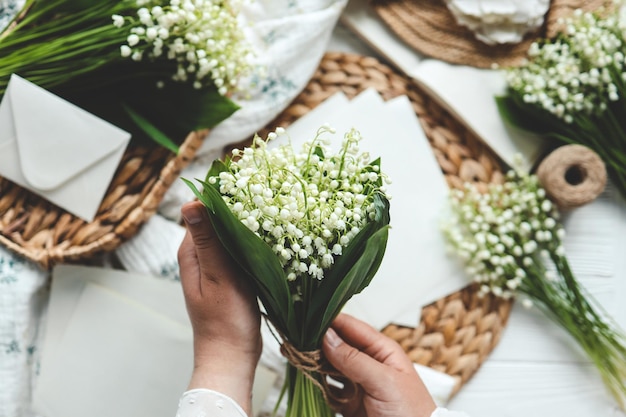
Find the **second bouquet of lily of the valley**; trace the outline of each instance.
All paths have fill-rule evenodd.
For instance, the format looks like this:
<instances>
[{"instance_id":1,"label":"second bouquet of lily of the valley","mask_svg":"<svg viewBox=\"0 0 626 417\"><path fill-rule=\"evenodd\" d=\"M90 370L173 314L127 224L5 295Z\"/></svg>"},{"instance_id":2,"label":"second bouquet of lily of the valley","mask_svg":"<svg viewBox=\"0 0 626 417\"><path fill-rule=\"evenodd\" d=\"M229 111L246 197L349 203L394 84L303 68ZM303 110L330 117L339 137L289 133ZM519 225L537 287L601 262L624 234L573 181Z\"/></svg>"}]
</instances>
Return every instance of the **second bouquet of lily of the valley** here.
<instances>
[{"instance_id":1,"label":"second bouquet of lily of the valley","mask_svg":"<svg viewBox=\"0 0 626 417\"><path fill-rule=\"evenodd\" d=\"M558 220L559 214L557 207L549 200L536 175L530 175L518 169L508 172L503 184L490 184L484 194L473 184L468 183L464 189L451 191L451 212L446 222L444 231L451 247L465 263L467 272L478 287L480 296L489 293L502 298L519 297L525 307L535 306L570 335L597 369L606 386L621 408L625 409L626 389L626 337L622 329L613 321L576 278L571 268L563 246L564 230Z\"/></svg>"},{"instance_id":2,"label":"second bouquet of lily of the valley","mask_svg":"<svg viewBox=\"0 0 626 417\"><path fill-rule=\"evenodd\" d=\"M214 162L200 191L190 182L186 181L206 207L219 239L245 272L256 290L268 318L282 340L281 350L288 360L283 394L287 394L287 417L329 417L335 415L331 407L327 382L329 371L321 355L320 348L323 336L333 320L350 298L368 286L381 263L386 247L390 219L388 198L385 193L384 183L387 179L380 169L380 158L371 161L368 154L359 150L360 134L355 129L345 133L341 148L335 154L329 146L329 135L334 134L333 128L321 127L314 138L304 144L300 152L295 151L290 143L274 147L271 141L284 134L284 129L280 128L269 134L267 140L255 137L251 147L233 151L232 158Z\"/></svg>"}]
</instances>

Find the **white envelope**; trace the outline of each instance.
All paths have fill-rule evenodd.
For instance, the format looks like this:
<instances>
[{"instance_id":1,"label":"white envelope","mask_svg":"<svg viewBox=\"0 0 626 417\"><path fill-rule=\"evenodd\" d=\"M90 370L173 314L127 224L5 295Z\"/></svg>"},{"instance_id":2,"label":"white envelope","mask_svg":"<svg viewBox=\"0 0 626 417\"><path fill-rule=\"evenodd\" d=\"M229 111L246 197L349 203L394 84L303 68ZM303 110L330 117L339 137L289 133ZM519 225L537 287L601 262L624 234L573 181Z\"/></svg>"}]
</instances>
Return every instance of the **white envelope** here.
<instances>
[{"instance_id":1,"label":"white envelope","mask_svg":"<svg viewBox=\"0 0 626 417\"><path fill-rule=\"evenodd\" d=\"M130 139L130 134L18 76L13 73L0 106L0 175L41 196L60 207L87 221L92 221L108 187Z\"/></svg>"}]
</instances>

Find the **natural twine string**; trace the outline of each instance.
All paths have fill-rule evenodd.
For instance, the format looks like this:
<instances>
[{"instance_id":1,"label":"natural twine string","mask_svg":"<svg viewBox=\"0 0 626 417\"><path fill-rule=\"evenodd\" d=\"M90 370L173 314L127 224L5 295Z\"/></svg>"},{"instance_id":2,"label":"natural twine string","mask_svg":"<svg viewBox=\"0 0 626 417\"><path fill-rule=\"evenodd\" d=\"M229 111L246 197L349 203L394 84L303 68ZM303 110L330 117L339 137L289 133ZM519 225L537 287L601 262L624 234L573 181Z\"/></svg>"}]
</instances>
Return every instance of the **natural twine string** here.
<instances>
[{"instance_id":1,"label":"natural twine string","mask_svg":"<svg viewBox=\"0 0 626 417\"><path fill-rule=\"evenodd\" d=\"M542 160L537 169L537 175L546 192L559 207L564 208L576 207L590 202L599 196L605 188L607 177L605 164L595 152L584 146L576 144L572 144L559 147Z\"/></svg>"},{"instance_id":2,"label":"natural twine string","mask_svg":"<svg viewBox=\"0 0 626 417\"><path fill-rule=\"evenodd\" d=\"M325 358L320 349L309 351L299 351L272 322L267 315L263 314L271 333L280 345L280 351L290 364L297 369L318 388L319 388L325 401L336 411L339 406L348 402L360 395L360 386L347 379L332 366ZM344 393L351 393L347 396L338 395L337 391L333 391L328 381L328 376L344 384ZM316 379L316 374L321 376Z\"/></svg>"}]
</instances>

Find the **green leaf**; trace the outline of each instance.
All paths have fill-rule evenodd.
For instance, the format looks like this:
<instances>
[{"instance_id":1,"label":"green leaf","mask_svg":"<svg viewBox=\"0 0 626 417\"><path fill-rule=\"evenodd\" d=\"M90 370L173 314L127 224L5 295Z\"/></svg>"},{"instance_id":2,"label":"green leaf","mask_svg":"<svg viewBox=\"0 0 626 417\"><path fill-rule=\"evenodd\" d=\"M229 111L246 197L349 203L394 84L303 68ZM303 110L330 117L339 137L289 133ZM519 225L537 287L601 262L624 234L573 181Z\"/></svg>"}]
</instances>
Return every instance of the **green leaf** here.
<instances>
[{"instance_id":1,"label":"green leaf","mask_svg":"<svg viewBox=\"0 0 626 417\"><path fill-rule=\"evenodd\" d=\"M122 106L129 116L136 124L140 128L152 139L157 143L176 154L179 152L179 146L175 143L166 135L157 128L149 121L140 115L127 105L122 104Z\"/></svg>"},{"instance_id":2,"label":"green leaf","mask_svg":"<svg viewBox=\"0 0 626 417\"><path fill-rule=\"evenodd\" d=\"M381 263L385 252L387 243L389 226L385 226L372 235L367 241L364 250L359 257L354 263L333 293L327 304L321 319L315 327L308 327L318 329L318 333L316 333L311 341L313 345L317 344L321 339L333 320L352 296L358 294L371 282Z\"/></svg>"},{"instance_id":3,"label":"green leaf","mask_svg":"<svg viewBox=\"0 0 626 417\"><path fill-rule=\"evenodd\" d=\"M210 177L214 177L219 175L219 173L223 172L228 170L228 160L226 164L217 158L212 164L206 176L205 181L206 183Z\"/></svg>"},{"instance_id":4,"label":"green leaf","mask_svg":"<svg viewBox=\"0 0 626 417\"><path fill-rule=\"evenodd\" d=\"M390 221L389 210L389 201L382 195L376 194L373 202L376 212L374 221L368 224L356 235L352 241L343 251L342 255L336 258L334 266L329 270L317 289L308 309L306 320L307 328L318 328L319 323L324 323L320 331L324 331L331 322L324 322L324 317L332 319L341 309L347 300L342 298L335 298L336 293L347 285L353 291L350 296L361 292L370 282L379 266L386 247L386 240L388 225ZM373 262L370 266L374 269L369 276L356 277L350 273L359 262ZM368 249L372 239L377 239L377 244L381 245L375 257L372 248ZM384 242L378 234L384 229L385 237ZM359 281L352 284L347 281L355 279ZM318 334L312 341L317 340ZM331 304L332 301L339 304Z\"/></svg>"},{"instance_id":5,"label":"green leaf","mask_svg":"<svg viewBox=\"0 0 626 417\"><path fill-rule=\"evenodd\" d=\"M556 117L536 105L523 102L523 100L516 92L511 92L506 96L499 96L495 98L498 110L504 120L513 126L525 131L532 132L541 135L545 135L553 131L558 127L560 128L563 123Z\"/></svg>"},{"instance_id":6,"label":"green leaf","mask_svg":"<svg viewBox=\"0 0 626 417\"><path fill-rule=\"evenodd\" d=\"M107 3L107 0L65 0L58 2L57 8L59 11L68 12L87 11L102 2ZM108 3L114 4L114 2L110 2Z\"/></svg>"},{"instance_id":7,"label":"green leaf","mask_svg":"<svg viewBox=\"0 0 626 417\"><path fill-rule=\"evenodd\" d=\"M207 128L211 128L232 115L240 107L229 99L219 94L215 88L196 89L187 84L172 84L158 90L155 86L159 79L153 78L148 82L143 82L136 85L131 104L136 108L141 108L145 114L152 120L159 121L165 126L187 132Z\"/></svg>"}]
</instances>

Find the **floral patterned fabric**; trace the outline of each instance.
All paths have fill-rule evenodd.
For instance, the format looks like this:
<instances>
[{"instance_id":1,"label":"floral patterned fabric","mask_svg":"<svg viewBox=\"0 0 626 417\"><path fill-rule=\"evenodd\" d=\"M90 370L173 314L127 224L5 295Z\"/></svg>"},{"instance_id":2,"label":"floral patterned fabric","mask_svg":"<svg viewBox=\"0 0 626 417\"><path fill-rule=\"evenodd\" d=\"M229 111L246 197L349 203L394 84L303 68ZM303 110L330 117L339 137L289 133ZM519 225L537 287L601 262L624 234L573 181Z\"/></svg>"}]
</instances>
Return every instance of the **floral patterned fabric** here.
<instances>
[{"instance_id":1,"label":"floral patterned fabric","mask_svg":"<svg viewBox=\"0 0 626 417\"><path fill-rule=\"evenodd\" d=\"M2 31L8 24L11 20L24 4L24 0L0 0L0 31Z\"/></svg>"},{"instance_id":2,"label":"floral patterned fabric","mask_svg":"<svg viewBox=\"0 0 626 417\"><path fill-rule=\"evenodd\" d=\"M48 274L34 265L0 247L0 417L18 417L31 415L29 411L30 396L35 377L38 371L40 332L40 319L44 313L47 299L47 288Z\"/></svg>"}]
</instances>

